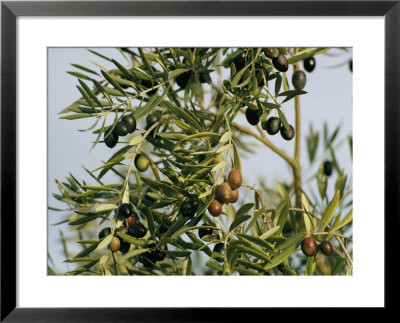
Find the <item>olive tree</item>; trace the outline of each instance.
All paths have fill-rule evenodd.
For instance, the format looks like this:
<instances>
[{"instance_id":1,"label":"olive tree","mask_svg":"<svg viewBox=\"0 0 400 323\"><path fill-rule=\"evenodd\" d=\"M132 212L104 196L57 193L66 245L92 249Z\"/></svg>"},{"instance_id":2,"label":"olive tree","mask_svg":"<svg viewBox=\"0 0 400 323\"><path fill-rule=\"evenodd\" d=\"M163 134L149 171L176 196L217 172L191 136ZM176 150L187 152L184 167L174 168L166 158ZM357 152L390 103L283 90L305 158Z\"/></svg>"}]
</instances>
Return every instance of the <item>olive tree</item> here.
<instances>
[{"instance_id":1,"label":"olive tree","mask_svg":"<svg viewBox=\"0 0 400 323\"><path fill-rule=\"evenodd\" d=\"M287 275L352 275L352 198L351 173L340 167L335 152L339 145L347 142L352 153L351 132L338 142L338 127L331 133L325 124L321 133L311 128L305 136L301 132L301 97L308 94L304 91L308 73L313 73L318 55L328 53L331 48L117 48L128 60L129 64L119 62L96 51L90 51L115 67L107 69L97 62L97 69L73 64L78 71L68 72L78 79L79 98L61 112L61 118L73 121L82 118L93 119L93 125L87 130L93 134L93 147L104 145L109 153L95 170L86 169L88 177L96 184L91 185L69 173L63 182L56 181L60 191L52 196L63 203L70 214L57 223L64 223L80 237L78 241L61 240L65 247L69 242L81 246L80 252L64 260L75 265L68 275ZM278 182L276 187L269 187L261 175L258 185L246 184L246 170L241 167L241 156L251 154L245 141L250 137L279 156L289 166L292 182ZM282 137L282 145L293 139L295 148L292 156L269 139L276 135ZM303 140L306 144L308 165L301 164L300 154ZM302 178L305 167L320 165L306 180ZM294 122L288 122L283 106L287 109L294 107ZM312 194L304 188L305 180L313 184L316 194ZM334 191L328 194L327 183L335 177ZM104 182L104 175L113 173L113 182ZM322 160L317 155L318 150L330 158ZM247 124L236 122L241 115L245 116ZM49 274L55 273L49 265Z\"/></svg>"}]
</instances>

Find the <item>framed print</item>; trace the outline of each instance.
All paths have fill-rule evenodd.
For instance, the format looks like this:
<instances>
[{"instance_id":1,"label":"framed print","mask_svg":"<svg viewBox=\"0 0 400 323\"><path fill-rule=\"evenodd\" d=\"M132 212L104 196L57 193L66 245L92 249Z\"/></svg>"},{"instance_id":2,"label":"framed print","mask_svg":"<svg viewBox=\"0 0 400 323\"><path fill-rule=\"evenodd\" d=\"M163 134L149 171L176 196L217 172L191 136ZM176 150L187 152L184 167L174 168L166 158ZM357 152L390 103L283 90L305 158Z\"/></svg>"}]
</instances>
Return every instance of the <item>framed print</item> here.
<instances>
[{"instance_id":1,"label":"framed print","mask_svg":"<svg viewBox=\"0 0 400 323\"><path fill-rule=\"evenodd\" d=\"M398 228L395 205L398 198L398 145L399 26L400 4L396 1L185 1L60 2L4 1L1 7L1 159L1 320L7 322L32 321L145 321L235 321L239 312L265 315L268 308L349 307L390 309L388 278L392 279L387 262Z\"/></svg>"}]
</instances>

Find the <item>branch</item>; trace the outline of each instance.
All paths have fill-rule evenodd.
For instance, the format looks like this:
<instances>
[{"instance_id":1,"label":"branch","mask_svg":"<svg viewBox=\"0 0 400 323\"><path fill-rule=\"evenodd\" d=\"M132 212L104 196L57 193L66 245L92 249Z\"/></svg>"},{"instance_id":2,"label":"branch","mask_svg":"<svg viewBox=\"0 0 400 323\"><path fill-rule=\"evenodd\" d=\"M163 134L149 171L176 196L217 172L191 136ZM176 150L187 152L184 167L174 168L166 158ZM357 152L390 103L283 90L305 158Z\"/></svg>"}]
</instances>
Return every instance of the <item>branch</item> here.
<instances>
[{"instance_id":1,"label":"branch","mask_svg":"<svg viewBox=\"0 0 400 323\"><path fill-rule=\"evenodd\" d=\"M249 135L263 143L264 145L268 147L286 161L293 167L297 166L296 165L296 162L291 158L284 152L274 145L268 140L266 136L264 137L261 136L253 132L248 128L240 125L232 121L231 126L235 128L241 132Z\"/></svg>"}]
</instances>

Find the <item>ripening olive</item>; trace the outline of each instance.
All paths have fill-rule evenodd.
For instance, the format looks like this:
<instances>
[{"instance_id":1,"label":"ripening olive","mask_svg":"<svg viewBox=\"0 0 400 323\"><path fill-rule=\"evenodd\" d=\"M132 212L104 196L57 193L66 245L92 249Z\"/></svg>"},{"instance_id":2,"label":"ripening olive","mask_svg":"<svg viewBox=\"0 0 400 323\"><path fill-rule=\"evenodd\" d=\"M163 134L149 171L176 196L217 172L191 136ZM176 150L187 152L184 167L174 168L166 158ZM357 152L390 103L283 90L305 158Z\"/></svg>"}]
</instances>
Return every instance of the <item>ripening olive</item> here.
<instances>
[{"instance_id":1,"label":"ripening olive","mask_svg":"<svg viewBox=\"0 0 400 323\"><path fill-rule=\"evenodd\" d=\"M273 48L263 48L263 51L265 55L269 58L273 58Z\"/></svg>"},{"instance_id":2,"label":"ripening olive","mask_svg":"<svg viewBox=\"0 0 400 323\"><path fill-rule=\"evenodd\" d=\"M317 245L315 240L311 237L308 237L304 238L301 244L301 247L303 254L309 257L310 257L314 256L317 252Z\"/></svg>"},{"instance_id":3,"label":"ripening olive","mask_svg":"<svg viewBox=\"0 0 400 323\"><path fill-rule=\"evenodd\" d=\"M111 240L110 244L109 245L110 249L112 252L116 252L119 251L120 247L121 247L121 243L119 238L117 237L113 237Z\"/></svg>"},{"instance_id":4,"label":"ripening olive","mask_svg":"<svg viewBox=\"0 0 400 323\"><path fill-rule=\"evenodd\" d=\"M128 203L124 203L120 205L118 209L118 215L120 215L124 217L124 218L128 218L133 214L133 210L132 206Z\"/></svg>"},{"instance_id":5,"label":"ripening olive","mask_svg":"<svg viewBox=\"0 0 400 323\"><path fill-rule=\"evenodd\" d=\"M310 57L306 59L303 62L304 69L308 72L312 72L315 68L316 64L316 62L314 57Z\"/></svg>"},{"instance_id":6,"label":"ripening olive","mask_svg":"<svg viewBox=\"0 0 400 323\"><path fill-rule=\"evenodd\" d=\"M272 58L272 62L274 66L278 71L282 72L286 72L288 69L288 61L285 55L281 54L280 54L276 57Z\"/></svg>"},{"instance_id":7,"label":"ripening olive","mask_svg":"<svg viewBox=\"0 0 400 323\"><path fill-rule=\"evenodd\" d=\"M219 216L222 212L222 205L216 200L212 200L212 201L208 207L208 210L211 216L215 217Z\"/></svg>"},{"instance_id":8,"label":"ripening olive","mask_svg":"<svg viewBox=\"0 0 400 323\"><path fill-rule=\"evenodd\" d=\"M136 129L137 123L135 118L132 113L128 115L124 115L121 119L122 121L126 123L128 127L128 131L129 133L133 133Z\"/></svg>"},{"instance_id":9,"label":"ripening olive","mask_svg":"<svg viewBox=\"0 0 400 323\"><path fill-rule=\"evenodd\" d=\"M134 213L132 213L130 217L126 219L127 223L128 227L129 226L135 223L136 218Z\"/></svg>"},{"instance_id":10,"label":"ripening olive","mask_svg":"<svg viewBox=\"0 0 400 323\"><path fill-rule=\"evenodd\" d=\"M146 156L141 154L137 154L134 161L136 167L139 172L143 172L147 170L149 168L150 164L149 160Z\"/></svg>"},{"instance_id":11,"label":"ripening olive","mask_svg":"<svg viewBox=\"0 0 400 323\"><path fill-rule=\"evenodd\" d=\"M215 195L216 199L217 200L222 204L230 202L229 201L231 196L232 190L229 184L225 182L221 184L216 187Z\"/></svg>"},{"instance_id":12,"label":"ripening olive","mask_svg":"<svg viewBox=\"0 0 400 323\"><path fill-rule=\"evenodd\" d=\"M249 108L247 108L245 114L246 118L249 123L249 124L253 125L257 125L260 119L259 120L260 115L258 110L253 109Z\"/></svg>"},{"instance_id":13,"label":"ripening olive","mask_svg":"<svg viewBox=\"0 0 400 323\"><path fill-rule=\"evenodd\" d=\"M282 138L286 140L290 140L293 139L295 133L294 129L292 125L289 125L289 129L287 129L282 125L280 129L280 131Z\"/></svg>"},{"instance_id":14,"label":"ripening olive","mask_svg":"<svg viewBox=\"0 0 400 323\"><path fill-rule=\"evenodd\" d=\"M115 147L115 146L118 142L119 137L114 131L112 132L111 133L109 128L104 134L104 143L105 143L107 147L111 148Z\"/></svg>"},{"instance_id":15,"label":"ripening olive","mask_svg":"<svg viewBox=\"0 0 400 323\"><path fill-rule=\"evenodd\" d=\"M328 256L332 255L333 251L333 247L331 243L332 242L327 241L323 241L319 247L323 254L327 256Z\"/></svg>"},{"instance_id":16,"label":"ripening olive","mask_svg":"<svg viewBox=\"0 0 400 323\"><path fill-rule=\"evenodd\" d=\"M238 200L239 196L239 191L237 188L236 190L232 190L231 196L229 201L230 203L234 203Z\"/></svg>"},{"instance_id":17,"label":"ripening olive","mask_svg":"<svg viewBox=\"0 0 400 323\"><path fill-rule=\"evenodd\" d=\"M304 88L306 84L306 75L303 71L299 70L298 70L294 72L292 76L292 83L294 87L296 90L300 90Z\"/></svg>"},{"instance_id":18,"label":"ripening olive","mask_svg":"<svg viewBox=\"0 0 400 323\"><path fill-rule=\"evenodd\" d=\"M233 190L237 189L241 186L242 182L242 176L240 171L234 169L232 170L231 170L228 176L228 182L231 187Z\"/></svg>"},{"instance_id":19,"label":"ripening olive","mask_svg":"<svg viewBox=\"0 0 400 323\"><path fill-rule=\"evenodd\" d=\"M106 227L102 229L98 234L98 238L101 239L107 236L111 233L111 229L108 227Z\"/></svg>"},{"instance_id":20,"label":"ripening olive","mask_svg":"<svg viewBox=\"0 0 400 323\"><path fill-rule=\"evenodd\" d=\"M265 129L269 135L275 135L280 130L281 126L281 122L279 118L277 117L271 117L267 120L266 124Z\"/></svg>"}]
</instances>

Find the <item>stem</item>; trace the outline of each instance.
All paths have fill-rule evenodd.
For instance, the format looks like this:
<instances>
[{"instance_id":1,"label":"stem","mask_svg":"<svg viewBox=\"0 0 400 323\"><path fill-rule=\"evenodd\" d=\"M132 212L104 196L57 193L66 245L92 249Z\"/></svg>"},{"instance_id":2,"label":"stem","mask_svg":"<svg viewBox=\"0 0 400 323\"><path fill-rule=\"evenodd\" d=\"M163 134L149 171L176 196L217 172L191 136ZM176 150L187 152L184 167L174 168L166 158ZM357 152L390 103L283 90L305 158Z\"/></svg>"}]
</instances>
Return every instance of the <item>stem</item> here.
<instances>
[{"instance_id":1,"label":"stem","mask_svg":"<svg viewBox=\"0 0 400 323\"><path fill-rule=\"evenodd\" d=\"M295 163L292 167L294 178L295 202L295 207L302 208L302 200L301 198L302 194L301 171L300 159L301 143L301 123L300 102L300 98L298 94L295 98L295 144L294 159ZM299 230L303 222L303 217L297 217L297 226ZM299 64L295 62L294 67L295 71L299 70Z\"/></svg>"},{"instance_id":2,"label":"stem","mask_svg":"<svg viewBox=\"0 0 400 323\"><path fill-rule=\"evenodd\" d=\"M249 135L263 143L264 145L268 147L277 154L290 164L293 168L296 165L295 161L284 152L274 145L265 137L259 135L253 132L248 128L240 125L232 121L231 126L244 133Z\"/></svg>"}]
</instances>

